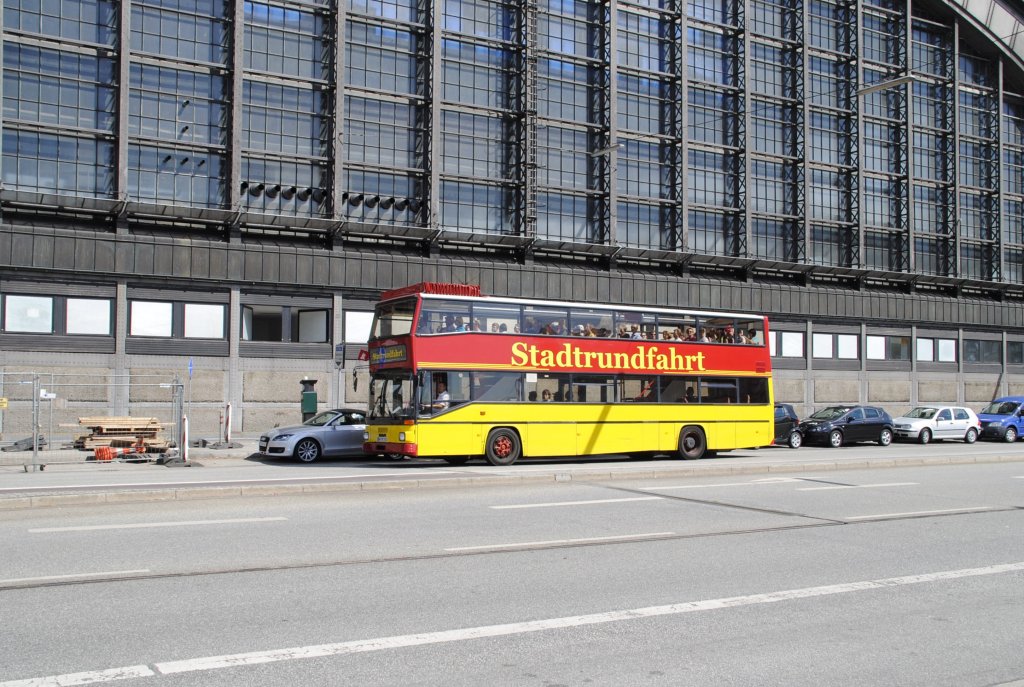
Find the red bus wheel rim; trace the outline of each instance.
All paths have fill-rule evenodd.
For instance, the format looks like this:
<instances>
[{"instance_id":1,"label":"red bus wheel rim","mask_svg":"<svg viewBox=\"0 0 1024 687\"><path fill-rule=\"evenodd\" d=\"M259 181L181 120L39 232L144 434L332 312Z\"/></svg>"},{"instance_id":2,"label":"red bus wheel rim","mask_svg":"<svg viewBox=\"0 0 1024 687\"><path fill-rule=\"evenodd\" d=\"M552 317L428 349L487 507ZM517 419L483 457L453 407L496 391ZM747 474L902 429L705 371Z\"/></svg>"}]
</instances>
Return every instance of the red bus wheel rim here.
<instances>
[{"instance_id":1,"label":"red bus wheel rim","mask_svg":"<svg viewBox=\"0 0 1024 687\"><path fill-rule=\"evenodd\" d=\"M500 457L506 457L511 454L512 447L510 439L506 436L501 436L496 439L493 444L493 449L495 454Z\"/></svg>"}]
</instances>

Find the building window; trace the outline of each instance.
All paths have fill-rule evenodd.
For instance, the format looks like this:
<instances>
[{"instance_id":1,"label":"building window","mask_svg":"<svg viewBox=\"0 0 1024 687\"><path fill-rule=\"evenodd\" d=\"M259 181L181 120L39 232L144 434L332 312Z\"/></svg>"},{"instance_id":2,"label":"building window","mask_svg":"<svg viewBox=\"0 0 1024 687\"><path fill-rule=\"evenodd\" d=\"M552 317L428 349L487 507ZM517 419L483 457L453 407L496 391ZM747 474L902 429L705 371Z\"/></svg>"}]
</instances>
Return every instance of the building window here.
<instances>
[{"instance_id":1,"label":"building window","mask_svg":"<svg viewBox=\"0 0 1024 687\"><path fill-rule=\"evenodd\" d=\"M88 335L112 336L112 301L107 299L72 298L22 295L6 295L3 299L3 331L14 333Z\"/></svg>"},{"instance_id":2,"label":"building window","mask_svg":"<svg viewBox=\"0 0 1024 687\"><path fill-rule=\"evenodd\" d=\"M858 336L853 334L842 334L814 333L812 339L812 354L814 358L825 359L854 360L858 359Z\"/></svg>"},{"instance_id":3,"label":"building window","mask_svg":"<svg viewBox=\"0 0 1024 687\"><path fill-rule=\"evenodd\" d=\"M42 34L52 39L60 39L112 46L117 42L117 8L111 0L58 0L43 3L38 0L8 0L4 5L3 21L5 30Z\"/></svg>"},{"instance_id":4,"label":"building window","mask_svg":"<svg viewBox=\"0 0 1024 687\"><path fill-rule=\"evenodd\" d=\"M55 135L51 133L5 129L3 133L3 182L8 189L44 193L92 197L107 197L113 195L115 150L112 143L86 136L68 135Z\"/></svg>"},{"instance_id":5,"label":"building window","mask_svg":"<svg viewBox=\"0 0 1024 687\"><path fill-rule=\"evenodd\" d=\"M964 362L969 363L1001 363L1002 358L1001 353L1001 341L964 339L963 344L963 350Z\"/></svg>"},{"instance_id":6,"label":"building window","mask_svg":"<svg viewBox=\"0 0 1024 687\"><path fill-rule=\"evenodd\" d=\"M804 358L804 334L800 332L781 332L771 331L769 334L769 342L770 354L773 357L792 358Z\"/></svg>"},{"instance_id":7,"label":"building window","mask_svg":"<svg viewBox=\"0 0 1024 687\"><path fill-rule=\"evenodd\" d=\"M293 330L293 339L300 342L313 343L329 342L327 310L299 310L297 320L297 330Z\"/></svg>"},{"instance_id":8,"label":"building window","mask_svg":"<svg viewBox=\"0 0 1024 687\"><path fill-rule=\"evenodd\" d=\"M225 339L225 306L220 304L203 304L149 301L129 301L129 336L198 339Z\"/></svg>"},{"instance_id":9,"label":"building window","mask_svg":"<svg viewBox=\"0 0 1024 687\"><path fill-rule=\"evenodd\" d=\"M910 360L910 336L874 336L868 335L866 349L868 360Z\"/></svg>"},{"instance_id":10,"label":"building window","mask_svg":"<svg viewBox=\"0 0 1024 687\"><path fill-rule=\"evenodd\" d=\"M242 327L241 338L245 341L319 343L330 342L329 324L330 320L330 311L326 309L305 308L282 306L245 305L242 309Z\"/></svg>"},{"instance_id":11,"label":"building window","mask_svg":"<svg viewBox=\"0 0 1024 687\"><path fill-rule=\"evenodd\" d=\"M129 310L130 314L129 336L137 336L170 337L172 332L173 304L168 302L131 301Z\"/></svg>"},{"instance_id":12,"label":"building window","mask_svg":"<svg viewBox=\"0 0 1024 687\"><path fill-rule=\"evenodd\" d=\"M4 299L4 330L8 332L31 333L53 333L53 299L48 297L8 295Z\"/></svg>"},{"instance_id":13,"label":"building window","mask_svg":"<svg viewBox=\"0 0 1024 687\"><path fill-rule=\"evenodd\" d=\"M3 60L4 69L3 80L4 118L12 120L19 120L48 125L91 129L113 132L116 108L116 90L114 74L114 60L110 58L67 51L54 50L11 42L5 45Z\"/></svg>"},{"instance_id":14,"label":"building window","mask_svg":"<svg viewBox=\"0 0 1024 687\"><path fill-rule=\"evenodd\" d=\"M219 304L195 304L185 303L184 308L184 338L201 338L224 339L224 306Z\"/></svg>"},{"instance_id":15,"label":"building window","mask_svg":"<svg viewBox=\"0 0 1024 687\"><path fill-rule=\"evenodd\" d=\"M1020 365L1024 365L1024 342L1011 341L1007 343L1007 364Z\"/></svg>"},{"instance_id":16,"label":"building window","mask_svg":"<svg viewBox=\"0 0 1024 687\"><path fill-rule=\"evenodd\" d=\"M956 354L956 339L945 339L917 338L917 361L924 362L946 362L955 363L957 359Z\"/></svg>"},{"instance_id":17,"label":"building window","mask_svg":"<svg viewBox=\"0 0 1024 687\"><path fill-rule=\"evenodd\" d=\"M110 336L112 332L111 325L111 301L104 299L90 299L68 298L66 302L66 333L76 335L93 335Z\"/></svg>"},{"instance_id":18,"label":"building window","mask_svg":"<svg viewBox=\"0 0 1024 687\"><path fill-rule=\"evenodd\" d=\"M366 343L370 337L373 318L373 312L353 311L349 311L344 313L344 341L352 343Z\"/></svg>"}]
</instances>

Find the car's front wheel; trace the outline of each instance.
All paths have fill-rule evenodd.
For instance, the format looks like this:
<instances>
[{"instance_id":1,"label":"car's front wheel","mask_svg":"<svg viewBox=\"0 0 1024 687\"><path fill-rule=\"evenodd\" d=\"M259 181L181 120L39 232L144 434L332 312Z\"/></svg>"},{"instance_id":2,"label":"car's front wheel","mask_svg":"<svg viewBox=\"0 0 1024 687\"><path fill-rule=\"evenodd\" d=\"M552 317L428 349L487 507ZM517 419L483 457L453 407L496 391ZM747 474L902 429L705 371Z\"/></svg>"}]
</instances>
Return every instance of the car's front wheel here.
<instances>
[{"instance_id":1,"label":"car's front wheel","mask_svg":"<svg viewBox=\"0 0 1024 687\"><path fill-rule=\"evenodd\" d=\"M889 428L883 428L880 433L878 440L878 444L881 446L888 446L892 443L893 437L893 431Z\"/></svg>"},{"instance_id":2,"label":"car's front wheel","mask_svg":"<svg viewBox=\"0 0 1024 687\"><path fill-rule=\"evenodd\" d=\"M932 431L928 428L923 428L920 432L918 437L919 443L923 444L927 444L931 441L932 437Z\"/></svg>"},{"instance_id":3,"label":"car's front wheel","mask_svg":"<svg viewBox=\"0 0 1024 687\"><path fill-rule=\"evenodd\" d=\"M843 433L837 429L830 432L828 438L828 442L831 447L836 448L841 447L843 442Z\"/></svg>"},{"instance_id":4,"label":"car's front wheel","mask_svg":"<svg viewBox=\"0 0 1024 687\"><path fill-rule=\"evenodd\" d=\"M1005 442L1009 443L1013 443L1017 440L1018 434L1016 428L1012 427L1008 427L1004 435Z\"/></svg>"},{"instance_id":5,"label":"car's front wheel","mask_svg":"<svg viewBox=\"0 0 1024 687\"><path fill-rule=\"evenodd\" d=\"M311 463L319 459L321 453L321 449L318 443L312 439L303 439L296 445L295 452L295 457L302 462Z\"/></svg>"},{"instance_id":6,"label":"car's front wheel","mask_svg":"<svg viewBox=\"0 0 1024 687\"><path fill-rule=\"evenodd\" d=\"M789 435L788 439L787 444L790 448L796 449L801 447L803 437L800 431L794 429Z\"/></svg>"}]
</instances>

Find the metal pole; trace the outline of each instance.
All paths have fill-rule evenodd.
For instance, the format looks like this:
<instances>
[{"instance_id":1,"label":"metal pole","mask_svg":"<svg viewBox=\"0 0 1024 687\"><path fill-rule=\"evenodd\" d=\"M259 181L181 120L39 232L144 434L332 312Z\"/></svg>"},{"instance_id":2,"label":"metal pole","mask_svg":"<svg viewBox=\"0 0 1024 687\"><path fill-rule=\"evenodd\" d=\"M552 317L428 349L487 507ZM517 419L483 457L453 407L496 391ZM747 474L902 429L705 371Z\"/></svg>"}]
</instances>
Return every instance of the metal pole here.
<instances>
[{"instance_id":1,"label":"metal pole","mask_svg":"<svg viewBox=\"0 0 1024 687\"><path fill-rule=\"evenodd\" d=\"M223 437L224 442L230 446L231 440L232 406L230 402L226 404L225 411L224 436Z\"/></svg>"},{"instance_id":2,"label":"metal pole","mask_svg":"<svg viewBox=\"0 0 1024 687\"><path fill-rule=\"evenodd\" d=\"M50 398L48 401L48 432L47 436L48 446L52 444L54 440L53 437L53 415L54 399ZM51 393L54 388L54 374L51 372L49 386Z\"/></svg>"},{"instance_id":3,"label":"metal pole","mask_svg":"<svg viewBox=\"0 0 1024 687\"><path fill-rule=\"evenodd\" d=\"M34 373L33 378L32 413L32 423L33 427L32 440L32 471L38 471L38 457L39 403L40 390L39 381L39 375Z\"/></svg>"},{"instance_id":4,"label":"metal pole","mask_svg":"<svg viewBox=\"0 0 1024 687\"><path fill-rule=\"evenodd\" d=\"M189 440L188 417L184 415L181 419L182 433L180 437L180 445L179 454L184 465L190 465L189 460Z\"/></svg>"}]
</instances>

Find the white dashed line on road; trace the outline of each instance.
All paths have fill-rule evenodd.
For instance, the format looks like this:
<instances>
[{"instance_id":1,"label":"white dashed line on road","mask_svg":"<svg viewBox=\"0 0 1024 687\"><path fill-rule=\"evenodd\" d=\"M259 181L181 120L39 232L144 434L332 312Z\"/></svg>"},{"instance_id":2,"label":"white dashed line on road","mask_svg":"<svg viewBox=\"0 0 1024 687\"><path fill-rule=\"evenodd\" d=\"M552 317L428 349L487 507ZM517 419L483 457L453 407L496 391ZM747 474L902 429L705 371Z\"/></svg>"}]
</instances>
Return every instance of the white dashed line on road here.
<instances>
[{"instance_id":1,"label":"white dashed line on road","mask_svg":"<svg viewBox=\"0 0 1024 687\"><path fill-rule=\"evenodd\" d=\"M845 517L844 520L850 521L855 520L887 519L903 517L963 513L981 512L990 510L994 507L983 506L985 507L979 507L955 509L893 513Z\"/></svg>"},{"instance_id":2,"label":"white dashed line on road","mask_svg":"<svg viewBox=\"0 0 1024 687\"><path fill-rule=\"evenodd\" d=\"M18 578L0 579L0 585L11 584L17 584L33 582L42 582L62 580L67 580L86 579L98 577L106 577L121 576L143 574L151 572L149 569L139 569L135 570L125 570L101 572L58 575Z\"/></svg>"},{"instance_id":3,"label":"white dashed line on road","mask_svg":"<svg viewBox=\"0 0 1024 687\"><path fill-rule=\"evenodd\" d=\"M647 533L600 537L589 538L563 539L485 545L477 546L444 548L445 552L453 552L495 550L509 549L582 543L592 543L609 542L644 538L673 536L676 532L658 532L654 533Z\"/></svg>"},{"instance_id":4,"label":"white dashed line on road","mask_svg":"<svg viewBox=\"0 0 1024 687\"><path fill-rule=\"evenodd\" d=\"M612 499L588 500L528 504L508 505L490 506L489 508L497 510L521 509L568 506L589 505L619 503L629 502L659 500L663 500L662 497L654 496L640 497Z\"/></svg>"},{"instance_id":5,"label":"white dashed line on road","mask_svg":"<svg viewBox=\"0 0 1024 687\"><path fill-rule=\"evenodd\" d=\"M84 526L76 526L28 529L29 533L78 532L85 531L112 530L199 526L225 524L256 523L263 522L286 521L287 517L267 517L265 518L251 518L166 522L123 524L115 524Z\"/></svg>"},{"instance_id":6,"label":"white dashed line on road","mask_svg":"<svg viewBox=\"0 0 1024 687\"><path fill-rule=\"evenodd\" d=\"M833 490L853 489L872 488L911 486L919 485L919 483L903 482L905 483L885 483L857 485L836 485L798 488L797 491L810 491Z\"/></svg>"},{"instance_id":7,"label":"white dashed line on road","mask_svg":"<svg viewBox=\"0 0 1024 687\"><path fill-rule=\"evenodd\" d=\"M724 487L768 486L803 481L795 478L767 478L765 479L753 480L744 482L688 485L664 486L659 485L639 487L642 490L652 490L656 491L675 490L698 489L706 489Z\"/></svg>"}]
</instances>

